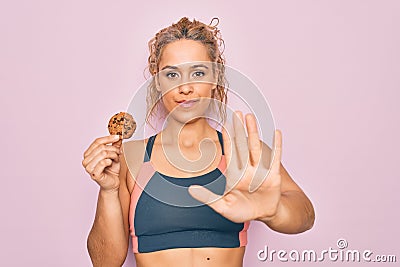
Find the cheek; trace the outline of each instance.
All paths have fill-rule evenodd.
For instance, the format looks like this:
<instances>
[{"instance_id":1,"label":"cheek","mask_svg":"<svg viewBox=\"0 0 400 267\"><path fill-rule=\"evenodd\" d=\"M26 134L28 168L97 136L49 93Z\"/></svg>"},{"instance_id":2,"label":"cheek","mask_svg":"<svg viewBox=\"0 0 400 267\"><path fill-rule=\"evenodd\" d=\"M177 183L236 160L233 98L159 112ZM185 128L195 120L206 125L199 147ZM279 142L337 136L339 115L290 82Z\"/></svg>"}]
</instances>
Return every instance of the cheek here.
<instances>
[{"instance_id":1,"label":"cheek","mask_svg":"<svg viewBox=\"0 0 400 267\"><path fill-rule=\"evenodd\" d=\"M213 90L215 87L214 85L210 84L203 84L199 86L199 90L198 91L200 96L204 97L208 97L211 98L213 94Z\"/></svg>"},{"instance_id":2,"label":"cheek","mask_svg":"<svg viewBox=\"0 0 400 267\"><path fill-rule=\"evenodd\" d=\"M169 110L174 107L177 103L175 101L173 97L174 95L173 91L171 90L170 92L163 94L162 99L163 102L166 108Z\"/></svg>"}]
</instances>

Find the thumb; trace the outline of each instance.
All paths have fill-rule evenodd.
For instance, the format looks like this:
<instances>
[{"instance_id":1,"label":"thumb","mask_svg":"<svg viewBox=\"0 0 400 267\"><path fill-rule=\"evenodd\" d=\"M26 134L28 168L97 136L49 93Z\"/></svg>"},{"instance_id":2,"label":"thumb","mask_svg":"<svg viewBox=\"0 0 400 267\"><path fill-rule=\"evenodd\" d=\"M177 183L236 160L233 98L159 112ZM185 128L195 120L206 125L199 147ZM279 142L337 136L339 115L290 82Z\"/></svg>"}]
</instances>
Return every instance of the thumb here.
<instances>
[{"instance_id":1,"label":"thumb","mask_svg":"<svg viewBox=\"0 0 400 267\"><path fill-rule=\"evenodd\" d=\"M121 138L117 141L112 143L112 145L118 148L121 148L122 143L122 139Z\"/></svg>"},{"instance_id":2,"label":"thumb","mask_svg":"<svg viewBox=\"0 0 400 267\"><path fill-rule=\"evenodd\" d=\"M209 206L217 212L223 215L223 213L226 207L226 204L224 199L222 195L219 195L214 193L208 189L203 186L197 185L192 185L188 188L189 194L197 200Z\"/></svg>"},{"instance_id":3,"label":"thumb","mask_svg":"<svg viewBox=\"0 0 400 267\"><path fill-rule=\"evenodd\" d=\"M196 199L201 202L207 204L210 202L215 201L219 196L215 194L211 191L203 186L197 185L191 185L188 189L189 193Z\"/></svg>"}]
</instances>

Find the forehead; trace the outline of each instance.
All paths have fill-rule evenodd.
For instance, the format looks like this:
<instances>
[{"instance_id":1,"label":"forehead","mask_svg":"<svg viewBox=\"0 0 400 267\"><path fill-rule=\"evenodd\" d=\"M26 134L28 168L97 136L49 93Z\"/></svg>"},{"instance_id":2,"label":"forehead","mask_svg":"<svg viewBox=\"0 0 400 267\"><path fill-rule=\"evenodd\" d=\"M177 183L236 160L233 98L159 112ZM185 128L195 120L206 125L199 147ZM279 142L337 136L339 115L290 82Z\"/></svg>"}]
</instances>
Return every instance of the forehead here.
<instances>
[{"instance_id":1,"label":"forehead","mask_svg":"<svg viewBox=\"0 0 400 267\"><path fill-rule=\"evenodd\" d=\"M189 40L179 40L166 45L163 49L159 65L159 69L161 69L165 66L169 65L172 66L177 65L188 62L199 61L210 61L210 60L206 46L201 43L197 41Z\"/></svg>"}]
</instances>

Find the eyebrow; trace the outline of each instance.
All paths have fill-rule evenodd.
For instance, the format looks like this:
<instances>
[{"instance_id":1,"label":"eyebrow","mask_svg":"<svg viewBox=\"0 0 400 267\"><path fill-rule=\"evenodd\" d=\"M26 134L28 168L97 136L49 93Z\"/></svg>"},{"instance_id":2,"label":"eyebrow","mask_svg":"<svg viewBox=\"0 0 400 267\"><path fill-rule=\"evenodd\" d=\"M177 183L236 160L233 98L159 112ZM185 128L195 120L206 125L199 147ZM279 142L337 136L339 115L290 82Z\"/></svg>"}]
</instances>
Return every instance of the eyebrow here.
<instances>
[{"instance_id":1,"label":"eyebrow","mask_svg":"<svg viewBox=\"0 0 400 267\"><path fill-rule=\"evenodd\" d=\"M192 64L191 69L202 67L206 69L208 69L208 67L206 65L202 64L195 64L197 65L193 65ZM176 66L167 65L165 66L160 70L171 69L178 69L178 67Z\"/></svg>"}]
</instances>

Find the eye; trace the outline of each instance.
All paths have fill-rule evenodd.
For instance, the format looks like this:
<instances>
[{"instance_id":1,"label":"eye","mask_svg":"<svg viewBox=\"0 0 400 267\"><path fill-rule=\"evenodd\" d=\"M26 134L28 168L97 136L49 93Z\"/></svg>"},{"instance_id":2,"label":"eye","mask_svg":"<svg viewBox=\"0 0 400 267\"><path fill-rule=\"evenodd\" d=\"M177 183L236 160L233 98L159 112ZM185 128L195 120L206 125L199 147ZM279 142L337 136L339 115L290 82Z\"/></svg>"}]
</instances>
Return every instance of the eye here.
<instances>
[{"instance_id":1,"label":"eye","mask_svg":"<svg viewBox=\"0 0 400 267\"><path fill-rule=\"evenodd\" d=\"M197 77L201 77L205 75L206 74L202 71L197 71L193 73L193 76Z\"/></svg>"},{"instance_id":2,"label":"eye","mask_svg":"<svg viewBox=\"0 0 400 267\"><path fill-rule=\"evenodd\" d=\"M178 77L179 76L178 73L174 72L168 72L167 74L166 72L166 77L173 79Z\"/></svg>"}]
</instances>

